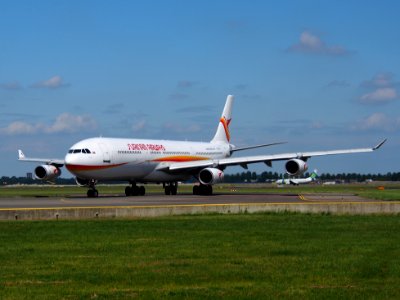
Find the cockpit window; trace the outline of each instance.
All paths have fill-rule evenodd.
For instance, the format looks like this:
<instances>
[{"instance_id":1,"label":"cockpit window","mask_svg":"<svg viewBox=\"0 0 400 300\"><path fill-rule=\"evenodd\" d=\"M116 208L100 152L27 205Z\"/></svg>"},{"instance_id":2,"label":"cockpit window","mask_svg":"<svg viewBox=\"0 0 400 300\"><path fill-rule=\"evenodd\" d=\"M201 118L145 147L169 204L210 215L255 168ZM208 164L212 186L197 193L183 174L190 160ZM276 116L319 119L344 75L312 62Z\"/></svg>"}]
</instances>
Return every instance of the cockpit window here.
<instances>
[{"instance_id":1,"label":"cockpit window","mask_svg":"<svg viewBox=\"0 0 400 300\"><path fill-rule=\"evenodd\" d=\"M78 153L91 154L91 151L89 149L85 148L86 149L71 149L67 152L70 153L71 155L71 153L75 154Z\"/></svg>"}]
</instances>

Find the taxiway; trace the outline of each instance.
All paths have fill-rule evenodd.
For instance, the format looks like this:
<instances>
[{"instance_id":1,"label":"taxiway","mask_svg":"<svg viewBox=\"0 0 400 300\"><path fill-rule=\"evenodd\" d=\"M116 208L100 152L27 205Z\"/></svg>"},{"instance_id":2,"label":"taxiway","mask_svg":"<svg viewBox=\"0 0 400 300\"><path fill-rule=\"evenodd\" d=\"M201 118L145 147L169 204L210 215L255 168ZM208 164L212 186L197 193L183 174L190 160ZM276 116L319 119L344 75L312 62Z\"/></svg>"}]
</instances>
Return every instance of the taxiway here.
<instances>
[{"instance_id":1,"label":"taxiway","mask_svg":"<svg viewBox=\"0 0 400 300\"><path fill-rule=\"evenodd\" d=\"M45 208L82 207L107 207L111 206L116 207L121 206L144 207L178 205L197 205L212 204L216 205L223 204L250 204L255 203L259 204L276 203L299 203L321 201L326 202L349 201L366 202L370 201L359 197L348 195L333 195L315 194L308 196L293 194L270 194L216 194L212 196L197 196L189 194L181 194L174 196L168 196L161 194L152 194L144 196L130 197L119 195L104 195L97 198L88 198L84 196L56 197L28 197L0 198L0 209L14 209Z\"/></svg>"}]
</instances>

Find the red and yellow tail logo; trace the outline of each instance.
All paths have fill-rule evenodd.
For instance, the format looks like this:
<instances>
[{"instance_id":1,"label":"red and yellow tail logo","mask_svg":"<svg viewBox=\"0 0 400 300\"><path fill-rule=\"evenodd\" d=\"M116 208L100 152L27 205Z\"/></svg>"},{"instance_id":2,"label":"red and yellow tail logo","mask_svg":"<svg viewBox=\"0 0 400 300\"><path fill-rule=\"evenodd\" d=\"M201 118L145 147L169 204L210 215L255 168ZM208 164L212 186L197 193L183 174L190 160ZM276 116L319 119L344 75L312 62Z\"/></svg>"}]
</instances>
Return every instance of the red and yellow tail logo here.
<instances>
[{"instance_id":1,"label":"red and yellow tail logo","mask_svg":"<svg viewBox=\"0 0 400 300\"><path fill-rule=\"evenodd\" d=\"M221 117L220 121L222 124L225 131L226 136L228 143L230 140L230 138L229 125L231 121L231 119L227 120L225 117Z\"/></svg>"}]
</instances>

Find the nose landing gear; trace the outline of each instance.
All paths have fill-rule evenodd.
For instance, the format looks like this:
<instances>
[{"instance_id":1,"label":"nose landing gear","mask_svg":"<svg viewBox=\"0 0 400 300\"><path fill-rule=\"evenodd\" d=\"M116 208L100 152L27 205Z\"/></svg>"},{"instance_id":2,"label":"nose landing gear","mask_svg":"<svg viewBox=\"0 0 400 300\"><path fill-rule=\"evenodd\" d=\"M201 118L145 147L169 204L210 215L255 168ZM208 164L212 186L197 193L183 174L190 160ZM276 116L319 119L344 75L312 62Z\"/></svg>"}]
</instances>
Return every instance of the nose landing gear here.
<instances>
[{"instance_id":1,"label":"nose landing gear","mask_svg":"<svg viewBox=\"0 0 400 300\"><path fill-rule=\"evenodd\" d=\"M99 194L97 189L95 188L96 182L95 180L90 180L88 184L89 188L89 190L87 192L87 197L90 198L97 198Z\"/></svg>"}]
</instances>

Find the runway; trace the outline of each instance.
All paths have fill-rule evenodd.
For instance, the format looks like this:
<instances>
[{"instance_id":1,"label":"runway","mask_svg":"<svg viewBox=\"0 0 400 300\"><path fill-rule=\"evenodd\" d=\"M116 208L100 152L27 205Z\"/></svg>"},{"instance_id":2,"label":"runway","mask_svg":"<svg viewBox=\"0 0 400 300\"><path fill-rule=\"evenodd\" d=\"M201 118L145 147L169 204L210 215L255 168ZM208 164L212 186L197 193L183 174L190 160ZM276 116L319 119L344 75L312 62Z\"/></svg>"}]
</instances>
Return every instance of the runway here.
<instances>
[{"instance_id":1,"label":"runway","mask_svg":"<svg viewBox=\"0 0 400 300\"><path fill-rule=\"evenodd\" d=\"M308 195L268 193L269 194L217 194L210 196L199 196L188 194L179 194L175 196L167 196L163 194L152 194L143 196L129 197L118 195L104 195L97 198L88 198L84 196L56 197L28 197L0 198L0 210L6 210L56 208L76 208L127 207L150 207L190 205L216 205L239 204L277 204L321 202L325 203L334 202L368 202L372 201L355 196L338 194L318 194Z\"/></svg>"}]
</instances>

